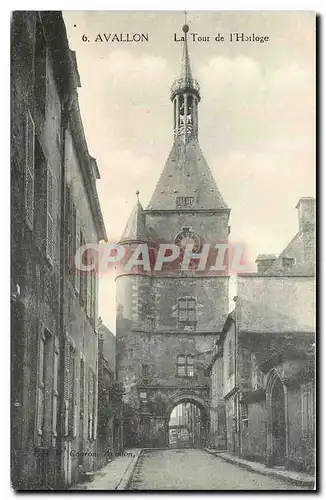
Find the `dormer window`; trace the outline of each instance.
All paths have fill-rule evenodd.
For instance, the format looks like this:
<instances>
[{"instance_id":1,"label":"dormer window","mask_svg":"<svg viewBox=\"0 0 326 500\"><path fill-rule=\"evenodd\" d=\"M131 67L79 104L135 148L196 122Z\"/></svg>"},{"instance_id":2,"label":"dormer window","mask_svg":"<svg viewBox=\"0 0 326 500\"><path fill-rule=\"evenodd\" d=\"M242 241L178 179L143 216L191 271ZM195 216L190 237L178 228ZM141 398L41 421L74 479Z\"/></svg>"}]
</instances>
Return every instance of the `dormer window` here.
<instances>
[{"instance_id":1,"label":"dormer window","mask_svg":"<svg viewBox=\"0 0 326 500\"><path fill-rule=\"evenodd\" d=\"M292 268L295 264L295 258L283 257L282 262L282 266L285 268Z\"/></svg>"}]
</instances>

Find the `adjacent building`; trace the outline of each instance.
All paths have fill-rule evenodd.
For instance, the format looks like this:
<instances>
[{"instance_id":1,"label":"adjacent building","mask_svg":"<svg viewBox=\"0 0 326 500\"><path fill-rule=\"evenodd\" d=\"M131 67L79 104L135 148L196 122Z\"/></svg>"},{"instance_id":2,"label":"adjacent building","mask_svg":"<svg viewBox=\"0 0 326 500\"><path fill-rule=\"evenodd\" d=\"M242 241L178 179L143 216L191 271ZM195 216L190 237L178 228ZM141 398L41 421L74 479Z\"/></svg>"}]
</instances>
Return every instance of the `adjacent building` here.
<instances>
[{"instance_id":1,"label":"adjacent building","mask_svg":"<svg viewBox=\"0 0 326 500\"><path fill-rule=\"evenodd\" d=\"M315 460L315 240L315 198L301 198L297 206L299 215L299 231L279 256L261 255L257 258L258 273L238 276L238 288L234 311L228 316L221 335L216 344L216 351L208 370L211 375L211 400L212 410L211 441L215 447L227 448L228 452L248 459L262 462L270 466L280 466L313 472ZM219 441L225 427L226 443ZM225 405L225 410L218 414Z\"/></svg>"},{"instance_id":2,"label":"adjacent building","mask_svg":"<svg viewBox=\"0 0 326 500\"><path fill-rule=\"evenodd\" d=\"M12 190L11 263L12 340L11 345L12 423L12 485L19 490L65 488L78 479L81 472L93 470L94 462L91 456L80 456L79 452L92 453L96 448L97 392L97 305L98 287L96 273L79 273L74 264L75 251L84 243L97 242L106 239L106 235L96 189L96 180L100 178L96 160L89 155L79 110L77 89L80 85L75 55L69 48L64 22L60 12L19 11L12 13L11 64L11 186Z\"/></svg>"}]
</instances>

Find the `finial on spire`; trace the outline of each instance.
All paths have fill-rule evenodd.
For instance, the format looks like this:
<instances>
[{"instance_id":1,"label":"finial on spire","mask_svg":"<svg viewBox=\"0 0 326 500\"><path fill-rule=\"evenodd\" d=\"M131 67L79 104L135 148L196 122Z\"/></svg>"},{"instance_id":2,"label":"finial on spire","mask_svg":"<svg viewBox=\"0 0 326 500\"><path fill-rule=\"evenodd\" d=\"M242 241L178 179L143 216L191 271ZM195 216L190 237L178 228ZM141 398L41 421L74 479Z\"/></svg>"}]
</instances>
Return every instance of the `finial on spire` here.
<instances>
[{"instance_id":1,"label":"finial on spire","mask_svg":"<svg viewBox=\"0 0 326 500\"><path fill-rule=\"evenodd\" d=\"M189 27L187 23L187 11L185 11L184 14L185 14L185 18L184 25L182 29L185 34L189 31Z\"/></svg>"},{"instance_id":2,"label":"finial on spire","mask_svg":"<svg viewBox=\"0 0 326 500\"><path fill-rule=\"evenodd\" d=\"M138 189L136 192L137 199L139 202L139 194L140 194Z\"/></svg>"}]
</instances>

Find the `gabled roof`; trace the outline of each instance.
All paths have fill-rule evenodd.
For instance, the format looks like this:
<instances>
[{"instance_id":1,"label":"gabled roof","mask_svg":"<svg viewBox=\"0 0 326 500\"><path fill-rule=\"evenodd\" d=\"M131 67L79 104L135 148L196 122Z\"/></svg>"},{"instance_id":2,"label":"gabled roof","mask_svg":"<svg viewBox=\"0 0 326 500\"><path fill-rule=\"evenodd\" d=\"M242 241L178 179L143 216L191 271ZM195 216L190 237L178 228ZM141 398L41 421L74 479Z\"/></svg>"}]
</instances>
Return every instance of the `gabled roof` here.
<instances>
[{"instance_id":1,"label":"gabled roof","mask_svg":"<svg viewBox=\"0 0 326 500\"><path fill-rule=\"evenodd\" d=\"M125 242L135 242L137 241L144 242L151 241L147 231L145 221L145 215L141 204L137 198L137 202L133 209L120 239L120 243Z\"/></svg>"},{"instance_id":2,"label":"gabled roof","mask_svg":"<svg viewBox=\"0 0 326 500\"><path fill-rule=\"evenodd\" d=\"M215 180L202 152L197 138L195 137L186 143L178 138L175 141L149 204L146 210L176 210L176 197L194 197L194 202L193 209L229 209L217 187Z\"/></svg>"}]
</instances>

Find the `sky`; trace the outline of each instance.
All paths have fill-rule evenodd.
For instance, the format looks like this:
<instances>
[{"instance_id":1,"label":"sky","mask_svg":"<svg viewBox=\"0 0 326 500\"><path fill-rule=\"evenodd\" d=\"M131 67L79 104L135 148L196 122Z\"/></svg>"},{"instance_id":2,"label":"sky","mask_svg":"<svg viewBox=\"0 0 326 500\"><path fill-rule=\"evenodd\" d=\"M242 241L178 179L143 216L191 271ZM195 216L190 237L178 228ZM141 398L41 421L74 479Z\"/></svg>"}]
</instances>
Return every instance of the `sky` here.
<instances>
[{"instance_id":1,"label":"sky","mask_svg":"<svg viewBox=\"0 0 326 500\"><path fill-rule=\"evenodd\" d=\"M190 11L187 15L190 32L203 37L211 37L209 41L194 41L189 36L189 49L193 75L200 82L202 98L199 107L199 140L205 157L211 168L222 196L231 209L230 223L232 239L245 245L249 257L253 263L259 253L280 253L298 230L296 205L301 196L315 196L315 15L311 12L258 12L202 12ZM139 12L70 11L63 13L71 50L75 50L80 78L79 103L90 154L96 158L101 176L97 186L109 243L118 241L136 200L136 190L140 190L140 200L146 208L173 143L172 106L169 96L170 86L180 72L182 43L174 40L181 38L184 12ZM115 333L115 285L113 275L100 276L99 314L107 326ZM138 33L148 34L149 41L134 43L112 42L94 42L98 34ZM229 42L229 32L269 37L269 42ZM218 33L226 38L224 42L215 42ZM235 295L235 288L231 285L231 296Z\"/></svg>"}]
</instances>

